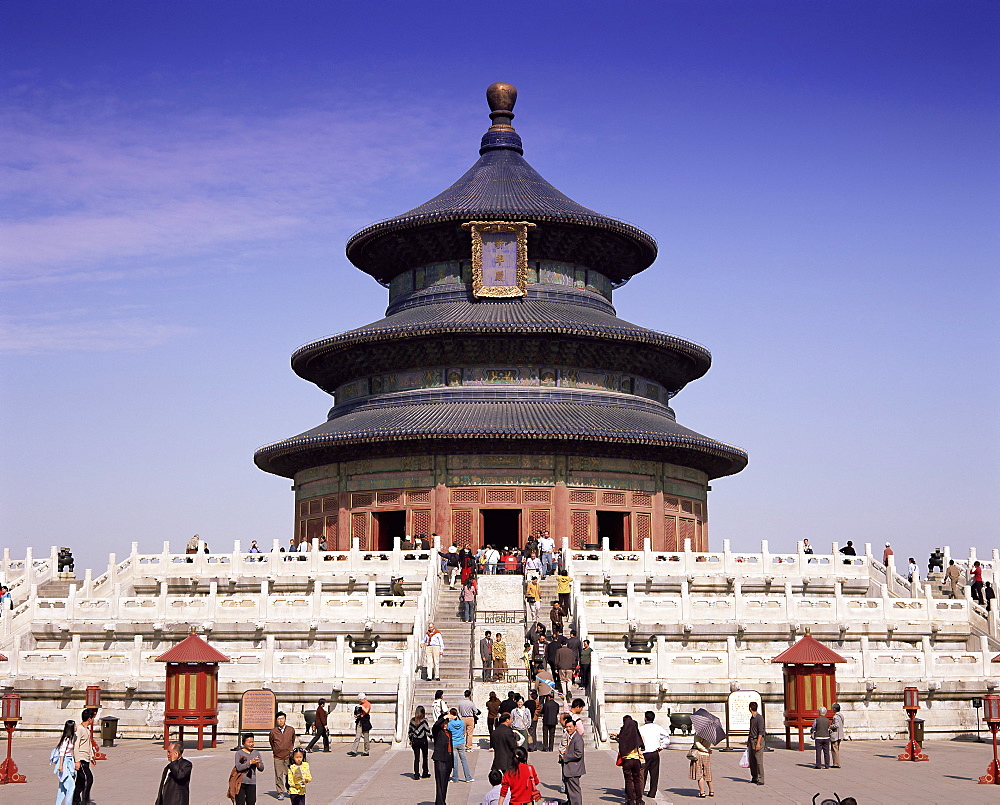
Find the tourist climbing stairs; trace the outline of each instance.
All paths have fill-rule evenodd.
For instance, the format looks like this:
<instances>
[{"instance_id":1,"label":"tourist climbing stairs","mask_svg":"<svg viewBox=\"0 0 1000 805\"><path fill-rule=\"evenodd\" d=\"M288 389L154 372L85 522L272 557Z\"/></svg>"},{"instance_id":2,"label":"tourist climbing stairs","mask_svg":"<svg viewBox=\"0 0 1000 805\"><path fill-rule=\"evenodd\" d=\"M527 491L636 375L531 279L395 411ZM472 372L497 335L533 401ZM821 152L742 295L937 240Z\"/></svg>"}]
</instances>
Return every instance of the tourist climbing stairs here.
<instances>
[{"instance_id":1,"label":"tourist climbing stairs","mask_svg":"<svg viewBox=\"0 0 1000 805\"><path fill-rule=\"evenodd\" d=\"M414 685L414 705L424 705L429 717L435 691L441 688L444 692L444 700L453 707L463 696L464 691L469 688L470 676L470 645L473 624L462 621L460 616L458 590L450 590L444 582L439 588L433 621L440 631L446 648L441 658L440 681L425 680L422 673Z\"/></svg>"}]
</instances>

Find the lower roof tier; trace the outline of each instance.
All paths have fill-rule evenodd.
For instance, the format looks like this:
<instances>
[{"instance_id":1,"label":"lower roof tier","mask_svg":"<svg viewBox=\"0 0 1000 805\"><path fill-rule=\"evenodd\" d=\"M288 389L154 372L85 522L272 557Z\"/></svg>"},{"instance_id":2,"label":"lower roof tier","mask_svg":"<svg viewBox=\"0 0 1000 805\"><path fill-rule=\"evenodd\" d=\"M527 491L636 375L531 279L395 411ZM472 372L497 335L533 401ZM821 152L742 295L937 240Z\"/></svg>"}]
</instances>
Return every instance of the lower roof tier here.
<instances>
[{"instance_id":1,"label":"lower roof tier","mask_svg":"<svg viewBox=\"0 0 1000 805\"><path fill-rule=\"evenodd\" d=\"M441 401L390 405L359 405L300 435L257 449L254 460L260 469L290 478L301 470L341 460L403 452L415 449L462 451L500 451L517 448L579 454L621 455L661 460L700 469L714 479L741 471L747 465L747 454L739 448L719 442L678 425L671 417L669 409L622 404L504 401L464 402Z\"/></svg>"}]
</instances>

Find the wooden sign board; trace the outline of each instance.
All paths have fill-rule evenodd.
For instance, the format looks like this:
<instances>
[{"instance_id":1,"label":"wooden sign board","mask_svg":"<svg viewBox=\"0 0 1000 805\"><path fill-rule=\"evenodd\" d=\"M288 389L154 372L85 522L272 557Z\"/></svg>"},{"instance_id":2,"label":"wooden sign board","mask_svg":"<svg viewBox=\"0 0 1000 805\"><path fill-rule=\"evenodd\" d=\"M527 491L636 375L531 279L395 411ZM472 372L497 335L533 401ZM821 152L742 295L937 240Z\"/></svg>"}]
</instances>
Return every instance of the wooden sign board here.
<instances>
[{"instance_id":1,"label":"wooden sign board","mask_svg":"<svg viewBox=\"0 0 1000 805\"><path fill-rule=\"evenodd\" d=\"M239 733L269 732L275 726L277 710L276 697L272 690L260 689L254 689L243 692L240 700Z\"/></svg>"},{"instance_id":2,"label":"wooden sign board","mask_svg":"<svg viewBox=\"0 0 1000 805\"><path fill-rule=\"evenodd\" d=\"M726 711L726 731L728 735L749 735L750 712L749 707L750 702L757 702L759 712L763 713L761 694L756 691L740 691L731 692L727 700Z\"/></svg>"}]
</instances>

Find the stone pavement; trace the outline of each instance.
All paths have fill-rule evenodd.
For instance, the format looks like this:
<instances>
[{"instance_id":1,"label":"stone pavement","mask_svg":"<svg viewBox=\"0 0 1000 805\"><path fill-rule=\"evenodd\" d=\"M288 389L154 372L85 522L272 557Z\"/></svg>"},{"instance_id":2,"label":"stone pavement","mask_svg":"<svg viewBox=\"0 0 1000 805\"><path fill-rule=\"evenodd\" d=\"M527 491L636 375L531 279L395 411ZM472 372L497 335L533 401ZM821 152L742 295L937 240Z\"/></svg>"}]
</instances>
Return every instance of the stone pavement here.
<instances>
[{"instance_id":1,"label":"stone pavement","mask_svg":"<svg viewBox=\"0 0 1000 805\"><path fill-rule=\"evenodd\" d=\"M724 805L735 803L811 803L815 794L854 796L860 805L898 805L920 803L1000 803L1000 787L976 785L992 756L990 743L930 742L924 746L932 760L925 763L904 763L894 760L904 747L896 742L848 742L842 754L843 769L815 770L810 765L813 753L779 750L767 753L765 764L767 786L750 786L747 772L737 766L741 752L717 752L712 756L716 795L711 801ZM413 781L411 751L390 751L385 744L373 744L371 758L345 757L349 744L334 744L331 754L314 753L310 760L314 781L309 788L308 805L433 805L433 779ZM95 767L94 801L99 805L153 805L165 757L157 741L125 740L106 751L110 758ZM0 804L39 805L53 803L56 781L47 761L55 736L15 736L14 757L28 784L0 786ZM224 745L199 752L190 748L186 755L194 764L191 805L226 805L225 788L232 763L231 738ZM584 803L623 803L622 777L614 762L614 753L590 750L587 757L588 774L583 778ZM655 805L692 801L698 793L695 784L687 779L685 752L672 750L662 755L660 792ZM487 776L493 755L487 749L477 749L469 757L476 782L449 786L448 805L478 805L488 786ZM542 794L550 799L557 799L559 775L556 754L532 753L530 761L535 764L542 782ZM274 803L270 755L264 751L266 767L259 788L258 804ZM6 740L0 740L0 754L6 755Z\"/></svg>"}]
</instances>

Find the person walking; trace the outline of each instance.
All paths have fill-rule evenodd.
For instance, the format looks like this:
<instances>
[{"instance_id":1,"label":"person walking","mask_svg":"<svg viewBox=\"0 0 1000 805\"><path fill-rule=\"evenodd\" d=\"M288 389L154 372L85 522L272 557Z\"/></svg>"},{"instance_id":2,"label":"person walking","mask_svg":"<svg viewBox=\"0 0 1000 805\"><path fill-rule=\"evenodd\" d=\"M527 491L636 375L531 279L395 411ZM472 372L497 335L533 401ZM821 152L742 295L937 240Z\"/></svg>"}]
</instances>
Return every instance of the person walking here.
<instances>
[{"instance_id":1,"label":"person walking","mask_svg":"<svg viewBox=\"0 0 1000 805\"><path fill-rule=\"evenodd\" d=\"M524 701L521 696L517 696L515 708L511 711L511 727L518 736L518 744L524 746L526 751L530 745L529 733L531 718L531 714L528 708L524 706Z\"/></svg>"},{"instance_id":2,"label":"person walking","mask_svg":"<svg viewBox=\"0 0 1000 805\"><path fill-rule=\"evenodd\" d=\"M371 722L370 718L371 704L363 692L359 697L359 704L355 707L354 712L356 735L351 751L347 752L348 756L369 756ZM360 751L363 741L363 752Z\"/></svg>"},{"instance_id":3,"label":"person walking","mask_svg":"<svg viewBox=\"0 0 1000 805\"><path fill-rule=\"evenodd\" d=\"M560 607L563 615L568 616L570 612L571 584L573 579L568 574L565 568L560 568L557 573L556 579L557 583L557 594Z\"/></svg>"},{"instance_id":4,"label":"person walking","mask_svg":"<svg viewBox=\"0 0 1000 805\"><path fill-rule=\"evenodd\" d=\"M643 787L647 796L655 799L657 795L660 761L659 751L666 749L670 743L669 734L661 727L655 723L655 712L650 710L644 712L644 724L638 728L643 741L644 748Z\"/></svg>"},{"instance_id":5,"label":"person walking","mask_svg":"<svg viewBox=\"0 0 1000 805\"><path fill-rule=\"evenodd\" d=\"M323 752L330 752L329 735L327 725L328 719L328 715L325 708L326 700L321 698L318 702L315 712L314 725L315 732L314 736L306 749L307 752L311 752L318 741L322 738L324 746Z\"/></svg>"},{"instance_id":6,"label":"person walking","mask_svg":"<svg viewBox=\"0 0 1000 805\"><path fill-rule=\"evenodd\" d=\"M511 766L514 751L517 747L517 740L516 735L511 727L511 715L507 713L501 713L491 739L491 744L494 754L493 762L491 768L505 772Z\"/></svg>"},{"instance_id":7,"label":"person walking","mask_svg":"<svg viewBox=\"0 0 1000 805\"><path fill-rule=\"evenodd\" d=\"M269 743L272 751L277 793L277 799L282 800L288 792L287 783L287 775L290 762L291 751L295 744L296 730L286 723L286 714L282 712L277 712L276 725L269 733Z\"/></svg>"},{"instance_id":8,"label":"person walking","mask_svg":"<svg viewBox=\"0 0 1000 805\"><path fill-rule=\"evenodd\" d=\"M501 783L500 801L503 802L505 796L510 795L507 805L530 805L541 800L541 796L538 790L539 779L533 766L527 763L527 751L522 747L517 747L513 753L510 767L504 772Z\"/></svg>"},{"instance_id":9,"label":"person walking","mask_svg":"<svg viewBox=\"0 0 1000 805\"><path fill-rule=\"evenodd\" d=\"M992 600L995 599L996 595L991 582L987 581L984 586L983 595L987 612L991 612L992 606Z\"/></svg>"},{"instance_id":10,"label":"person walking","mask_svg":"<svg viewBox=\"0 0 1000 805\"><path fill-rule=\"evenodd\" d=\"M451 782L455 783L459 782L458 775L460 762L463 773L463 782L474 782L469 769L465 741L465 725L456 708L452 708L449 712L449 720L446 726L451 735L452 741L453 764Z\"/></svg>"},{"instance_id":11,"label":"person walking","mask_svg":"<svg viewBox=\"0 0 1000 805\"><path fill-rule=\"evenodd\" d=\"M291 760L287 775L287 783L291 801L291 805L306 805L306 787L312 780L309 764L305 760L305 750L298 746L291 753Z\"/></svg>"},{"instance_id":12,"label":"person walking","mask_svg":"<svg viewBox=\"0 0 1000 805\"><path fill-rule=\"evenodd\" d=\"M500 561L500 553L493 545L488 545L484 556L487 573L489 575L496 575L497 571L497 567Z\"/></svg>"},{"instance_id":13,"label":"person walking","mask_svg":"<svg viewBox=\"0 0 1000 805\"><path fill-rule=\"evenodd\" d=\"M487 630L484 636L479 642L479 651L482 664L482 681L487 682L492 680L492 647L493 643L491 631Z\"/></svg>"},{"instance_id":14,"label":"person walking","mask_svg":"<svg viewBox=\"0 0 1000 805\"><path fill-rule=\"evenodd\" d=\"M75 747L76 723L72 720L66 720L59 742L50 755L50 764L55 766L54 773L57 777L58 782L56 800L56 805L71 805L74 793L76 770L74 753Z\"/></svg>"},{"instance_id":15,"label":"person walking","mask_svg":"<svg viewBox=\"0 0 1000 805\"><path fill-rule=\"evenodd\" d=\"M815 752L815 769L829 769L830 763L831 722L826 714L828 709L822 706L818 708L818 713L810 729L810 733L814 740Z\"/></svg>"},{"instance_id":16,"label":"person walking","mask_svg":"<svg viewBox=\"0 0 1000 805\"><path fill-rule=\"evenodd\" d=\"M488 734L491 740L500 712L500 708L502 703L497 696L495 691L491 691L486 703L487 715L487 722Z\"/></svg>"},{"instance_id":17,"label":"person walking","mask_svg":"<svg viewBox=\"0 0 1000 805\"><path fill-rule=\"evenodd\" d=\"M983 596L983 582L981 561L976 560L969 574L971 582L971 594L973 599L983 607L985 603Z\"/></svg>"},{"instance_id":18,"label":"person walking","mask_svg":"<svg viewBox=\"0 0 1000 805\"><path fill-rule=\"evenodd\" d=\"M764 785L764 754L765 728L763 716L758 711L758 705L756 701L751 701L748 706L751 713L747 743L750 767L751 782L760 785Z\"/></svg>"},{"instance_id":19,"label":"person walking","mask_svg":"<svg viewBox=\"0 0 1000 805\"><path fill-rule=\"evenodd\" d=\"M492 647L493 663L493 674L494 681L501 681L506 678L507 664L507 647L502 634L498 632L495 636Z\"/></svg>"},{"instance_id":20,"label":"person walking","mask_svg":"<svg viewBox=\"0 0 1000 805\"><path fill-rule=\"evenodd\" d=\"M432 704L432 719L435 723L440 718L447 715L451 710L443 698L444 691L441 689L436 689L434 696L434 700Z\"/></svg>"},{"instance_id":21,"label":"person walking","mask_svg":"<svg viewBox=\"0 0 1000 805\"><path fill-rule=\"evenodd\" d=\"M183 758L183 745L179 743L171 743L166 750L168 762L162 773L155 805L189 805L190 794L189 790L192 767L192 763Z\"/></svg>"},{"instance_id":22,"label":"person walking","mask_svg":"<svg viewBox=\"0 0 1000 805\"><path fill-rule=\"evenodd\" d=\"M907 580L912 584L915 579L919 581L919 573L917 564L915 558L911 557L910 556L908 564L908 573Z\"/></svg>"},{"instance_id":23,"label":"person walking","mask_svg":"<svg viewBox=\"0 0 1000 805\"><path fill-rule=\"evenodd\" d=\"M93 775L90 767L94 761L94 747L91 730L97 710L92 708L85 708L82 713L79 727L76 731L75 738L74 754L76 775L73 802L77 805L89 805L91 798L91 791L93 784Z\"/></svg>"},{"instance_id":24,"label":"person walking","mask_svg":"<svg viewBox=\"0 0 1000 805\"><path fill-rule=\"evenodd\" d=\"M544 634L538 634L532 646L532 678L534 678L540 670L544 669L546 665L546 660L547 642Z\"/></svg>"},{"instance_id":25,"label":"person walking","mask_svg":"<svg viewBox=\"0 0 1000 805\"><path fill-rule=\"evenodd\" d=\"M889 565L889 558L893 556L894 553L889 542L885 542L885 547L883 553L883 560L882 558L883 565Z\"/></svg>"},{"instance_id":26,"label":"person walking","mask_svg":"<svg viewBox=\"0 0 1000 805\"><path fill-rule=\"evenodd\" d=\"M435 805L447 805L447 791L454 764L452 737L447 725L448 721L446 714L436 720L432 730L434 771L436 792Z\"/></svg>"},{"instance_id":27,"label":"person walking","mask_svg":"<svg viewBox=\"0 0 1000 805\"><path fill-rule=\"evenodd\" d=\"M844 727L845 727L844 717L841 711L841 707L839 703L835 703L831 706L834 713L831 725L831 740L830 745L832 757L832 764L833 768L840 768L840 753L841 743L845 735Z\"/></svg>"},{"instance_id":28,"label":"person walking","mask_svg":"<svg viewBox=\"0 0 1000 805\"><path fill-rule=\"evenodd\" d=\"M555 654L555 666L558 673L559 689L568 699L571 695L573 678L576 665L576 656L572 649L567 645L565 638L560 641L560 645Z\"/></svg>"},{"instance_id":29,"label":"person walking","mask_svg":"<svg viewBox=\"0 0 1000 805\"><path fill-rule=\"evenodd\" d=\"M561 606L558 602L554 602L550 609L549 616L552 629L553 637L555 636L556 632L561 632L563 627L563 614Z\"/></svg>"},{"instance_id":30,"label":"person walking","mask_svg":"<svg viewBox=\"0 0 1000 805\"><path fill-rule=\"evenodd\" d=\"M951 598L956 600L961 592L959 582L961 575L961 568L955 564L955 560L949 560L949 565L945 572L945 583L948 585Z\"/></svg>"},{"instance_id":31,"label":"person walking","mask_svg":"<svg viewBox=\"0 0 1000 805\"><path fill-rule=\"evenodd\" d=\"M582 647L580 651L580 684L585 694L589 687L590 683L593 649L591 647L589 638L582 641Z\"/></svg>"},{"instance_id":32,"label":"person walking","mask_svg":"<svg viewBox=\"0 0 1000 805\"><path fill-rule=\"evenodd\" d=\"M458 703L457 708L458 713L464 724L465 734L464 747L466 751L471 751L476 717L479 711L471 699L472 692L469 688L464 691L464 698Z\"/></svg>"},{"instance_id":33,"label":"person walking","mask_svg":"<svg viewBox=\"0 0 1000 805\"><path fill-rule=\"evenodd\" d=\"M463 622L473 622L475 603L478 591L478 585L475 577L469 577L464 581L460 592L461 618Z\"/></svg>"},{"instance_id":34,"label":"person walking","mask_svg":"<svg viewBox=\"0 0 1000 805\"><path fill-rule=\"evenodd\" d=\"M407 738L413 751L413 779L429 778L428 765L428 753L430 733L430 728L427 721L424 706L417 706L413 717L409 722ZM422 757L423 772L421 776L419 762Z\"/></svg>"},{"instance_id":35,"label":"person walking","mask_svg":"<svg viewBox=\"0 0 1000 805\"><path fill-rule=\"evenodd\" d=\"M234 769L238 776L230 776L230 783L229 798L234 800L235 805L256 805L257 786L256 781L256 773L264 770L264 763L259 751L254 749L254 736L250 732L242 736L240 749L237 750L234 765Z\"/></svg>"},{"instance_id":36,"label":"person walking","mask_svg":"<svg viewBox=\"0 0 1000 805\"><path fill-rule=\"evenodd\" d=\"M553 553L555 546L555 542L550 536L548 532L544 532L537 542L539 548L542 567L542 576L544 577L552 574L554 566Z\"/></svg>"},{"instance_id":37,"label":"person walking","mask_svg":"<svg viewBox=\"0 0 1000 805\"><path fill-rule=\"evenodd\" d=\"M623 719L623 723L619 732L610 737L618 742L618 755L620 760L623 775L626 801L628 805L643 805L642 784L642 754L644 747L637 723L627 714Z\"/></svg>"},{"instance_id":38,"label":"person walking","mask_svg":"<svg viewBox=\"0 0 1000 805\"><path fill-rule=\"evenodd\" d=\"M712 782L711 757L712 748L709 742L703 737L696 735L691 750L689 750L688 757L690 761L689 774L690 779L697 782L700 798L714 797ZM707 796L705 791L707 785Z\"/></svg>"},{"instance_id":39,"label":"person walking","mask_svg":"<svg viewBox=\"0 0 1000 805\"><path fill-rule=\"evenodd\" d=\"M585 752L583 739L578 730L577 721L572 718L567 718L565 724L566 731L569 735L569 741L560 756L560 760L567 798L568 805L582 805L583 802L580 779L586 772L584 757Z\"/></svg>"},{"instance_id":40,"label":"person walking","mask_svg":"<svg viewBox=\"0 0 1000 805\"><path fill-rule=\"evenodd\" d=\"M541 597L540 586L537 575L532 575L526 586L525 595L525 604L526 612L529 624L537 623Z\"/></svg>"},{"instance_id":41,"label":"person walking","mask_svg":"<svg viewBox=\"0 0 1000 805\"><path fill-rule=\"evenodd\" d=\"M541 707L541 715L543 734L543 751L552 752L554 747L554 737L559 715L559 706L551 693L543 697L543 701Z\"/></svg>"},{"instance_id":42,"label":"person walking","mask_svg":"<svg viewBox=\"0 0 1000 805\"><path fill-rule=\"evenodd\" d=\"M426 652L425 663L427 667L427 675L428 681L440 681L440 659L445 650L445 646L442 634L435 626L433 622L430 622L421 642Z\"/></svg>"},{"instance_id":43,"label":"person walking","mask_svg":"<svg viewBox=\"0 0 1000 805\"><path fill-rule=\"evenodd\" d=\"M525 706L531 714L531 718L529 726L529 732L530 742L528 747L529 752L538 750L537 726L539 721L541 704L538 699L538 693L535 687L529 688L529 697L525 701Z\"/></svg>"}]
</instances>

